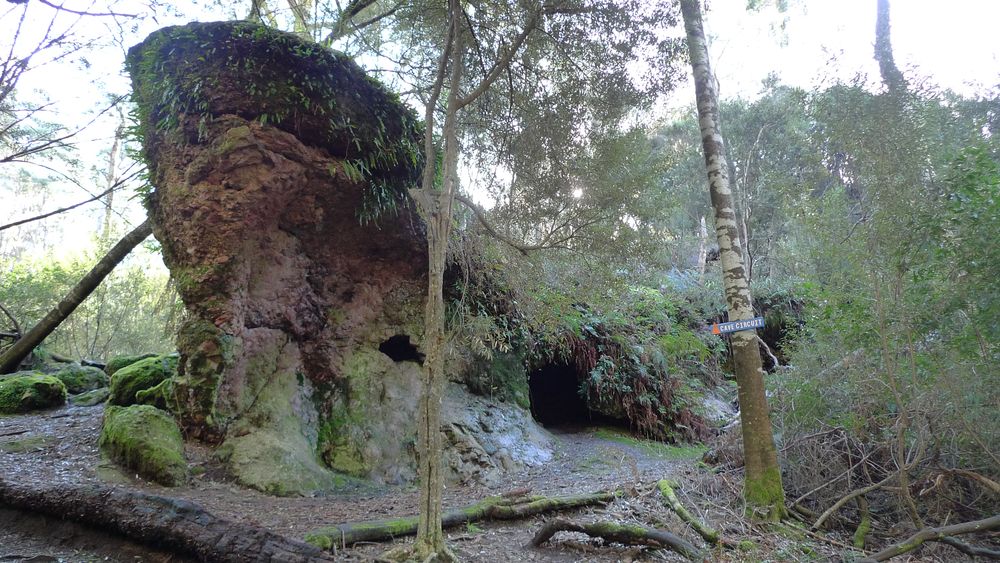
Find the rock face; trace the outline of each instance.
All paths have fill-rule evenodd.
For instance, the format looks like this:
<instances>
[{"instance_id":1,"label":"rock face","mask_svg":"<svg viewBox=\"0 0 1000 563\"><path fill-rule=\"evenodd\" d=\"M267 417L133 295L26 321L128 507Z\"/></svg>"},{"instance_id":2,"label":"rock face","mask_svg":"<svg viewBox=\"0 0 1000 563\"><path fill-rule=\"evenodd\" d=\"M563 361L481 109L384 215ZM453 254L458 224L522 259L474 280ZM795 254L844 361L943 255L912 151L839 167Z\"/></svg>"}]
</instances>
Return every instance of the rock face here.
<instances>
[{"instance_id":1,"label":"rock face","mask_svg":"<svg viewBox=\"0 0 1000 563\"><path fill-rule=\"evenodd\" d=\"M128 59L154 191L147 198L153 229L190 316L176 340L181 360L163 401L178 419L186 435L220 445L219 452L237 481L271 493L292 494L332 487L341 482L327 467L348 475L400 482L412 478L414 401L419 392L420 347L426 274L426 246L422 223L409 204L405 190L416 183L422 168L421 133L412 113L347 58L287 34L244 22L194 24L160 30L130 50Z\"/></svg>"}]
</instances>

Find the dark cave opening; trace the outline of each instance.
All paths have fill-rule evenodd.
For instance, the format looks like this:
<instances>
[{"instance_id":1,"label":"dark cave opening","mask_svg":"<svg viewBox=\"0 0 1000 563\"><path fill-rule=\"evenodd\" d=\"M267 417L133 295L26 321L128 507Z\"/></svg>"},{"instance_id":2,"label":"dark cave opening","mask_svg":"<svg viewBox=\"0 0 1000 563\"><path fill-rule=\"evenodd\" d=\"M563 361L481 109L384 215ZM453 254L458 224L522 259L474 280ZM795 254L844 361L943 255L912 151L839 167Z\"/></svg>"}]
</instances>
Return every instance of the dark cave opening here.
<instances>
[{"instance_id":1,"label":"dark cave opening","mask_svg":"<svg viewBox=\"0 0 1000 563\"><path fill-rule=\"evenodd\" d=\"M580 386L575 370L568 365L556 363L544 365L528 374L529 389L532 416L542 425L555 427L585 425L591 424L591 416L584 399L579 393Z\"/></svg>"},{"instance_id":2,"label":"dark cave opening","mask_svg":"<svg viewBox=\"0 0 1000 563\"><path fill-rule=\"evenodd\" d=\"M414 344L410 342L409 335L399 334L391 337L380 344L379 351L386 355L395 362L413 361L422 364L424 358L424 354L420 353Z\"/></svg>"}]
</instances>

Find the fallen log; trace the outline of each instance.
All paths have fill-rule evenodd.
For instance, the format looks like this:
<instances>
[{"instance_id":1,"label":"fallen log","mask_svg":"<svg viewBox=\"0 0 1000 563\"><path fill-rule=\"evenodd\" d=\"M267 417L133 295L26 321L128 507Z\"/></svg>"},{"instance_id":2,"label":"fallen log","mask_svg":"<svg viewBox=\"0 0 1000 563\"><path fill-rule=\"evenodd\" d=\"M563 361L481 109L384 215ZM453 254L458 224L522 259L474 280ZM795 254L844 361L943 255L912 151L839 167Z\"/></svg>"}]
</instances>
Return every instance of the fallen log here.
<instances>
[{"instance_id":1,"label":"fallen log","mask_svg":"<svg viewBox=\"0 0 1000 563\"><path fill-rule=\"evenodd\" d=\"M618 496L619 492L599 492L591 494L557 497L525 496L516 497L496 496L487 498L470 506L448 511L442 516L442 527L446 529L484 520L511 520L543 513L608 503ZM305 542L326 550L348 546L360 542L385 541L417 534L418 516L409 516L398 518L346 523L320 529L305 535Z\"/></svg>"},{"instance_id":2,"label":"fallen log","mask_svg":"<svg viewBox=\"0 0 1000 563\"><path fill-rule=\"evenodd\" d=\"M120 535L135 542L168 550L203 561L222 562L254 562L310 563L333 560L330 556L315 547L257 527L216 517L198 505L188 501L117 488L96 485L80 486L53 486L31 487L16 485L0 479L0 505L75 522Z\"/></svg>"},{"instance_id":3,"label":"fallen log","mask_svg":"<svg viewBox=\"0 0 1000 563\"><path fill-rule=\"evenodd\" d=\"M553 519L544 524L531 541L533 546L537 547L548 541L557 533L563 531L583 533L592 537L600 538L606 541L626 545L643 545L664 548L668 548L693 561L700 561L705 559L705 554L684 539L670 532L635 524L621 524L609 522L586 523L577 523L563 519Z\"/></svg>"},{"instance_id":4,"label":"fallen log","mask_svg":"<svg viewBox=\"0 0 1000 563\"><path fill-rule=\"evenodd\" d=\"M861 560L860 563L873 563L887 560L914 550L927 541L933 541L944 542L954 546L954 542L947 541L953 536L992 530L1000 528L1000 514L984 519L935 528L930 527L922 529L905 540ZM962 545L968 549L973 549L977 555L993 558L997 558L1000 554L991 550Z\"/></svg>"},{"instance_id":5,"label":"fallen log","mask_svg":"<svg viewBox=\"0 0 1000 563\"><path fill-rule=\"evenodd\" d=\"M735 543L722 537L718 531L711 528L693 515L685 508L676 495L674 491L676 484L668 480L664 479L659 481L657 485L664 503L682 520L689 525L708 543L714 545L723 545L724 547L731 548L735 547Z\"/></svg>"}]
</instances>

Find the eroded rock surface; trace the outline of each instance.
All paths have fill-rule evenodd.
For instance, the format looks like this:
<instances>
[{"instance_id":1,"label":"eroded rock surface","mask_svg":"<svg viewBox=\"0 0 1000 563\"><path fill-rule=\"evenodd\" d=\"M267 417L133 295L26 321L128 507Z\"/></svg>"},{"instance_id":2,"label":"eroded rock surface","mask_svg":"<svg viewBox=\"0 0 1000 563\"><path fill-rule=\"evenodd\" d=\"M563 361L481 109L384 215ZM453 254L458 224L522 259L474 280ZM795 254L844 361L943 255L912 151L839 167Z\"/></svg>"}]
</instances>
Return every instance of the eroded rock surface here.
<instances>
[{"instance_id":1,"label":"eroded rock surface","mask_svg":"<svg viewBox=\"0 0 1000 563\"><path fill-rule=\"evenodd\" d=\"M244 22L191 24L158 31L130 51L128 60L154 187L147 201L154 232L190 316L176 340L181 355L177 374L164 389L163 406L174 412L187 436L215 443L234 477L246 485L277 494L294 494L336 486L339 480L325 465L343 474L394 482L413 478L413 423L420 376L422 317L426 279L426 245L421 222L407 201L406 189L417 182L422 167L421 134L412 113L347 58L289 35Z\"/></svg>"}]
</instances>

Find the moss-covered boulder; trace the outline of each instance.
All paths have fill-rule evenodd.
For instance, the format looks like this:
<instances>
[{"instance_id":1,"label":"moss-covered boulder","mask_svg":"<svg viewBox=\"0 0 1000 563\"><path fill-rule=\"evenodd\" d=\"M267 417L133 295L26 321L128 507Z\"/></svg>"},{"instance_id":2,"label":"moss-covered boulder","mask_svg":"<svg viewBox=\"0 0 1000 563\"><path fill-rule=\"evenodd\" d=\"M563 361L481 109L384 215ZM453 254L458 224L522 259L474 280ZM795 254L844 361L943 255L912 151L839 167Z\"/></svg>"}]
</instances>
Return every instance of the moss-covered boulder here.
<instances>
[{"instance_id":1,"label":"moss-covered boulder","mask_svg":"<svg viewBox=\"0 0 1000 563\"><path fill-rule=\"evenodd\" d=\"M105 371L108 376L113 376L115 372L123 368L145 359L158 356L155 354L142 354L140 355L130 355L116 356L110 359L106 364Z\"/></svg>"},{"instance_id":2,"label":"moss-covered boulder","mask_svg":"<svg viewBox=\"0 0 1000 563\"><path fill-rule=\"evenodd\" d=\"M111 405L127 406L137 403L136 393L152 388L176 374L178 360L177 356L168 355L151 357L138 361L119 370L111 377L110 390L110 401Z\"/></svg>"},{"instance_id":3,"label":"moss-covered boulder","mask_svg":"<svg viewBox=\"0 0 1000 563\"><path fill-rule=\"evenodd\" d=\"M109 377L104 371L98 368L90 366L82 366L78 364L71 364L52 375L64 383L68 393L75 395L103 387L109 386Z\"/></svg>"},{"instance_id":4,"label":"moss-covered boulder","mask_svg":"<svg viewBox=\"0 0 1000 563\"><path fill-rule=\"evenodd\" d=\"M179 427L170 415L149 405L133 405L127 407L109 406L105 412L99 443L100 449L117 463L137 473L143 477L166 486L178 486L186 480L187 467L183 454L183 442Z\"/></svg>"},{"instance_id":5,"label":"moss-covered boulder","mask_svg":"<svg viewBox=\"0 0 1000 563\"><path fill-rule=\"evenodd\" d=\"M60 380L55 377L36 372L20 372L10 376L0 379L0 414L9 414L22 413L55 407L65 404L67 395L66 387Z\"/></svg>"},{"instance_id":6,"label":"moss-covered boulder","mask_svg":"<svg viewBox=\"0 0 1000 563\"><path fill-rule=\"evenodd\" d=\"M107 387L102 387L74 396L69 399L72 405L82 407L91 407L106 402L110 394L110 389Z\"/></svg>"}]
</instances>

